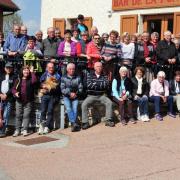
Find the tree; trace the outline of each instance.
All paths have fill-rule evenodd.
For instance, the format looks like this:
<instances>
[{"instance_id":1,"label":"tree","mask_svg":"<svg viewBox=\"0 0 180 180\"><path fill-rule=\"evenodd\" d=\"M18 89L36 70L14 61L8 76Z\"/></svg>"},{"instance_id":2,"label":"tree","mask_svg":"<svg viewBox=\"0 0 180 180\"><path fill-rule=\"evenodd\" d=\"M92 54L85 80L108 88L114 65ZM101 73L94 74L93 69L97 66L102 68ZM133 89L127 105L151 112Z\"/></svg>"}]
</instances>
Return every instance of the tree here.
<instances>
[{"instance_id":1,"label":"tree","mask_svg":"<svg viewBox=\"0 0 180 180\"><path fill-rule=\"evenodd\" d=\"M6 37L9 31L10 32L11 32L13 28L13 27L15 24L22 25L23 23L23 21L21 17L18 13L13 13L15 14L4 16L3 19L3 31Z\"/></svg>"}]
</instances>

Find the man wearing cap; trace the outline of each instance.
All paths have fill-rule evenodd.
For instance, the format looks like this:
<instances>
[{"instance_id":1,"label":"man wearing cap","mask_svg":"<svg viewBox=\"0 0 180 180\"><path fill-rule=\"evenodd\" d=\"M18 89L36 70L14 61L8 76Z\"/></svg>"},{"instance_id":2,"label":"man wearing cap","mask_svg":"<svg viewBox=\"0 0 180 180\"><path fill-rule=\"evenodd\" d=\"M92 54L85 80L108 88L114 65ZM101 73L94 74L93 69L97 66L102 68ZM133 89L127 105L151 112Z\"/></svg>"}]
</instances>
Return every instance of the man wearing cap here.
<instances>
[{"instance_id":1,"label":"man wearing cap","mask_svg":"<svg viewBox=\"0 0 180 180\"><path fill-rule=\"evenodd\" d=\"M81 14L79 14L77 18L77 23L75 24L73 29L78 29L80 33L86 31L88 31L88 27L83 23L84 21L84 16Z\"/></svg>"},{"instance_id":2,"label":"man wearing cap","mask_svg":"<svg viewBox=\"0 0 180 180\"><path fill-rule=\"evenodd\" d=\"M6 136L5 132L8 122L11 109L11 104L14 99L12 93L12 89L15 79L17 78L13 71L13 66L11 62L6 63L4 70L6 72L0 76L0 101L1 99L0 106L0 138L4 137Z\"/></svg>"}]
</instances>

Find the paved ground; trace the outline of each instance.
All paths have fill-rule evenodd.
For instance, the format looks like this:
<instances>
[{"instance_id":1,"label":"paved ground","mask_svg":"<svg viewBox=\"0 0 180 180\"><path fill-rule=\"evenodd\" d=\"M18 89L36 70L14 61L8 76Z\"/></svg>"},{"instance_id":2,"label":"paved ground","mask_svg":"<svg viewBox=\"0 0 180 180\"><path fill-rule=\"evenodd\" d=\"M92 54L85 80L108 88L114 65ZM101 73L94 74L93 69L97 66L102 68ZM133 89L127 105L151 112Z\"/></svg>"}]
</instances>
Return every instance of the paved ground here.
<instances>
[{"instance_id":1,"label":"paved ground","mask_svg":"<svg viewBox=\"0 0 180 180\"><path fill-rule=\"evenodd\" d=\"M118 123L115 128L105 127L103 123L97 125L87 130L76 133L71 133L69 129L56 131L50 134L51 137L55 137L59 139L58 141L45 144L41 146L31 146L29 147L18 145L13 141L24 139L23 137L14 138L10 137L4 139L0 139L0 180L33 180L113 180L180 180L180 118L172 119L165 118L165 122L158 122L154 120L149 123L144 123L140 122L135 125L130 124L124 127ZM34 134L26 138L38 137Z\"/></svg>"}]
</instances>

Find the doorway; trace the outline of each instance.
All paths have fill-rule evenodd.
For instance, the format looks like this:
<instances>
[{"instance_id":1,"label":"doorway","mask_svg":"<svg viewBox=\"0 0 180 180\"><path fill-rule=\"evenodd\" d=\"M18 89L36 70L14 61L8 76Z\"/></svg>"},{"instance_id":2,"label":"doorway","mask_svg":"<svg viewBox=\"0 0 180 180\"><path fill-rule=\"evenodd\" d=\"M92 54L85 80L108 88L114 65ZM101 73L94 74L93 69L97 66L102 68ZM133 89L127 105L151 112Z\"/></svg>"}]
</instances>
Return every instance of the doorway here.
<instances>
[{"instance_id":1,"label":"doorway","mask_svg":"<svg viewBox=\"0 0 180 180\"><path fill-rule=\"evenodd\" d=\"M158 32L160 36L160 39L163 39L163 35L165 31L170 30L173 34L173 16L174 18L173 14L167 14L163 15L148 15L144 16L143 21L143 27L144 31L148 31L150 33L154 32Z\"/></svg>"}]
</instances>

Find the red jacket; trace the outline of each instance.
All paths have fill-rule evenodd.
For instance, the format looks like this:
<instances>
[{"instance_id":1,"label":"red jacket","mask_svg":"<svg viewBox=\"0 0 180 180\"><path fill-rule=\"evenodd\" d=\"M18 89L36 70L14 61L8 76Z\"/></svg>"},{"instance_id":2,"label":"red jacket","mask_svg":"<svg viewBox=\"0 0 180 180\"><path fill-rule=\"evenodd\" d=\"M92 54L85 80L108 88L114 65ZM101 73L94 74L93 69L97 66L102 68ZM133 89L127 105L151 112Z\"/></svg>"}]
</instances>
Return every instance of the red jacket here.
<instances>
[{"instance_id":1,"label":"red jacket","mask_svg":"<svg viewBox=\"0 0 180 180\"><path fill-rule=\"evenodd\" d=\"M101 57L100 51L96 45L95 45L93 41L91 41L87 46L87 55L91 58L89 59L88 60L88 68L94 68L94 66L95 62L96 62L100 61Z\"/></svg>"}]
</instances>

